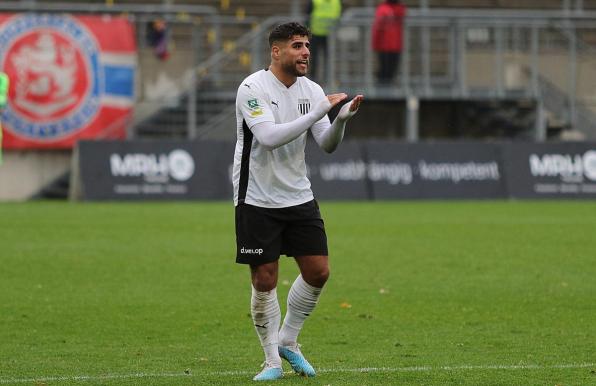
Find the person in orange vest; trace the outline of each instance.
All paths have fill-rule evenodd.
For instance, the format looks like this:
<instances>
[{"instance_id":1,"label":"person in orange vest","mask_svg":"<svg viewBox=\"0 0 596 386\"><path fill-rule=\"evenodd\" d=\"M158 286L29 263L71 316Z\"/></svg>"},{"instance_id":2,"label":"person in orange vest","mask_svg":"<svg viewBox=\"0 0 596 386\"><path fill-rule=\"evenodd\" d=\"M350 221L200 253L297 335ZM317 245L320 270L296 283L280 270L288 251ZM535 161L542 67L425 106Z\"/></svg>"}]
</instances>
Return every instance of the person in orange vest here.
<instances>
[{"instance_id":1,"label":"person in orange vest","mask_svg":"<svg viewBox=\"0 0 596 386\"><path fill-rule=\"evenodd\" d=\"M309 26L312 36L310 42L310 49L311 53L309 67L310 78L317 81L321 81L325 77L317 75L317 67L322 58L325 58L321 61L324 67L327 63L328 53L328 35L341 16L342 8L341 0L310 0L305 13L309 16L308 28Z\"/></svg>"},{"instance_id":2,"label":"person in orange vest","mask_svg":"<svg viewBox=\"0 0 596 386\"><path fill-rule=\"evenodd\" d=\"M5 107L7 103L8 98L9 78L5 73L0 71L0 114ZM0 123L0 165L2 162L2 128Z\"/></svg>"},{"instance_id":3,"label":"person in orange vest","mask_svg":"<svg viewBox=\"0 0 596 386\"><path fill-rule=\"evenodd\" d=\"M403 22L406 15L406 6L399 0L386 0L376 8L372 31L372 47L378 56L379 70L377 74L377 80L379 84L387 84L393 81L396 70L399 66L402 49Z\"/></svg>"}]
</instances>

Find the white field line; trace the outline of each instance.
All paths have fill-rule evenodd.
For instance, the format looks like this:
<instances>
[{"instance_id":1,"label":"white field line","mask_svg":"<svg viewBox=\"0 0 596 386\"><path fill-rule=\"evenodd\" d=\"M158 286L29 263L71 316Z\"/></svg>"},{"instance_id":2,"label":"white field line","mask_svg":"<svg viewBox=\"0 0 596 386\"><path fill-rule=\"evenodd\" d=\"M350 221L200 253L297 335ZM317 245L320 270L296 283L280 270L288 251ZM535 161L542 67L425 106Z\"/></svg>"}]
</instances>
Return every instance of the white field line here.
<instances>
[{"instance_id":1,"label":"white field line","mask_svg":"<svg viewBox=\"0 0 596 386\"><path fill-rule=\"evenodd\" d=\"M317 373L378 373L411 372L454 371L479 370L529 370L552 369L576 369L596 367L596 363L580 363L576 364L534 365L531 364L523 365L467 365L445 366L424 366L402 367L376 367L354 368L338 368L318 369ZM41 376L33 378L0 378L0 384L13 384L39 382L80 381L90 381L124 379L157 378L190 378L204 376L251 376L257 373L254 371L227 371L187 374L182 372L178 373L140 373L118 374L94 375L66 376ZM292 372L286 372L287 375Z\"/></svg>"}]
</instances>

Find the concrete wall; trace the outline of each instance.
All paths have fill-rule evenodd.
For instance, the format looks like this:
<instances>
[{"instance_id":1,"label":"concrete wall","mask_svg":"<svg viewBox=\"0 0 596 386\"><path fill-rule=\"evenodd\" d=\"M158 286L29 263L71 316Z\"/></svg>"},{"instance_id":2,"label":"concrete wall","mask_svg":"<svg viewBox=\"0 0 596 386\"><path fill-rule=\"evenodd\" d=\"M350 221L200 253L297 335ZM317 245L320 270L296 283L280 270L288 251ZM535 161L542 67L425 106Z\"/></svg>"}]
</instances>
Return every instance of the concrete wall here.
<instances>
[{"instance_id":1,"label":"concrete wall","mask_svg":"<svg viewBox=\"0 0 596 386\"><path fill-rule=\"evenodd\" d=\"M29 150L23 151L3 150L3 161L0 167L0 201L23 201L28 199L40 191L40 189L64 173L70 168L72 151L68 150L49 150L33 151Z\"/></svg>"}]
</instances>

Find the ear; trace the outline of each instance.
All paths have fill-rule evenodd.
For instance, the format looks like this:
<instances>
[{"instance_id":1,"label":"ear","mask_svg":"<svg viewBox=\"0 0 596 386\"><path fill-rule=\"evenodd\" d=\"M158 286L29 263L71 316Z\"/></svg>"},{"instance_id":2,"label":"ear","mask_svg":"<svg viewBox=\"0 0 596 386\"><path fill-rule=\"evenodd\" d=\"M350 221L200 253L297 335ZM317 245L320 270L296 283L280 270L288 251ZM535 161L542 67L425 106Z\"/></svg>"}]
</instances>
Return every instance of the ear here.
<instances>
[{"instance_id":1,"label":"ear","mask_svg":"<svg viewBox=\"0 0 596 386\"><path fill-rule=\"evenodd\" d=\"M281 50L279 46L275 45L271 47L271 55L274 60L278 60L279 59L281 54Z\"/></svg>"}]
</instances>

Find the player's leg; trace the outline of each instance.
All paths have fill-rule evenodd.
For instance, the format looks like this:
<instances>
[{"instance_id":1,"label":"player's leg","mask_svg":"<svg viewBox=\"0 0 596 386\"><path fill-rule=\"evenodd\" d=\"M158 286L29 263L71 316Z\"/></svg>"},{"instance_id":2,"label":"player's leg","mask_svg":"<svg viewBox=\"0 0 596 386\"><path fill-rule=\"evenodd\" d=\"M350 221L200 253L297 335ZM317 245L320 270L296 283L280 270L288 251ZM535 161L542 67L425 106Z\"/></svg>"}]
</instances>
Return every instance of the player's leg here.
<instances>
[{"instance_id":1,"label":"player's leg","mask_svg":"<svg viewBox=\"0 0 596 386\"><path fill-rule=\"evenodd\" d=\"M279 351L281 357L287 360L291 365L294 371L302 375L309 377L315 376L315 370L305 358L301 352L297 340L298 336L307 318L313 311L317 303L323 287L329 276L328 260L327 256L318 255L316 256L300 256L296 258L301 274L296 278L289 291L287 303L287 310L279 336L280 346Z\"/></svg>"},{"instance_id":2,"label":"player's leg","mask_svg":"<svg viewBox=\"0 0 596 386\"><path fill-rule=\"evenodd\" d=\"M329 75L327 71L329 64L328 38L327 36L322 36L320 42L320 49L318 54L320 63L323 63L319 66L321 67L321 71L319 71L318 79L316 81L320 83L325 83L328 78L329 80ZM320 60L321 58L324 60Z\"/></svg>"},{"instance_id":3,"label":"player's leg","mask_svg":"<svg viewBox=\"0 0 596 386\"><path fill-rule=\"evenodd\" d=\"M316 255L312 256L299 256L295 258L303 279L310 287L322 289L329 277L330 271L329 269L328 256L324 255Z\"/></svg>"},{"instance_id":4,"label":"player's leg","mask_svg":"<svg viewBox=\"0 0 596 386\"><path fill-rule=\"evenodd\" d=\"M288 256L294 256L300 270L300 274L293 283L288 294L287 310L279 336L280 342L280 354L282 358L288 360L295 372L307 376L315 376L315 371L301 353L297 343L297 339L306 319L313 311L317 303L323 287L329 276L327 241L324 225L317 203L313 201L296 207L294 214L296 220L287 225L282 237L283 243L282 249Z\"/></svg>"},{"instance_id":5,"label":"player's leg","mask_svg":"<svg viewBox=\"0 0 596 386\"><path fill-rule=\"evenodd\" d=\"M280 343L284 346L296 346L298 335L303 326L306 319L313 311L317 303L323 287L329 276L328 256L301 256L295 258L300 270L301 274L296 278L289 291L287 303L287 311L282 328L280 332Z\"/></svg>"},{"instance_id":6,"label":"player's leg","mask_svg":"<svg viewBox=\"0 0 596 386\"><path fill-rule=\"evenodd\" d=\"M388 64L387 75L389 82L393 82L396 71L397 72L398 68L399 58L399 54L394 52L389 52L391 53L387 53L388 57L388 60L387 58Z\"/></svg>"},{"instance_id":7,"label":"player's leg","mask_svg":"<svg viewBox=\"0 0 596 386\"><path fill-rule=\"evenodd\" d=\"M323 50L327 40L326 36L319 36L313 35L311 39L310 53L309 62L309 77L313 80L318 82L322 79L318 67L320 66L321 58L323 54Z\"/></svg>"},{"instance_id":8,"label":"player's leg","mask_svg":"<svg viewBox=\"0 0 596 386\"><path fill-rule=\"evenodd\" d=\"M270 214L269 210L240 203L236 208L236 231L237 251L236 262L250 265L251 277L251 313L254 326L265 355L265 365L263 369L254 379L266 381L281 378L283 374L280 357L278 351L278 332L281 318L279 305L276 292L278 273L278 261L280 254L282 228Z\"/></svg>"},{"instance_id":9,"label":"player's leg","mask_svg":"<svg viewBox=\"0 0 596 386\"><path fill-rule=\"evenodd\" d=\"M278 274L278 260L274 262L260 265L251 265L252 288L251 305L251 314L254 326L265 355L265 364L263 370L253 379L258 380L271 380L281 378L283 375L281 360L278 350L278 333L281 316L276 290Z\"/></svg>"},{"instance_id":10,"label":"player's leg","mask_svg":"<svg viewBox=\"0 0 596 386\"><path fill-rule=\"evenodd\" d=\"M284 346L292 346L296 345L298 336L308 316L314 311L323 287L329 277L328 256L300 256L295 259L301 272L292 285L288 294L287 311L282 328L280 332L280 343Z\"/></svg>"}]
</instances>

